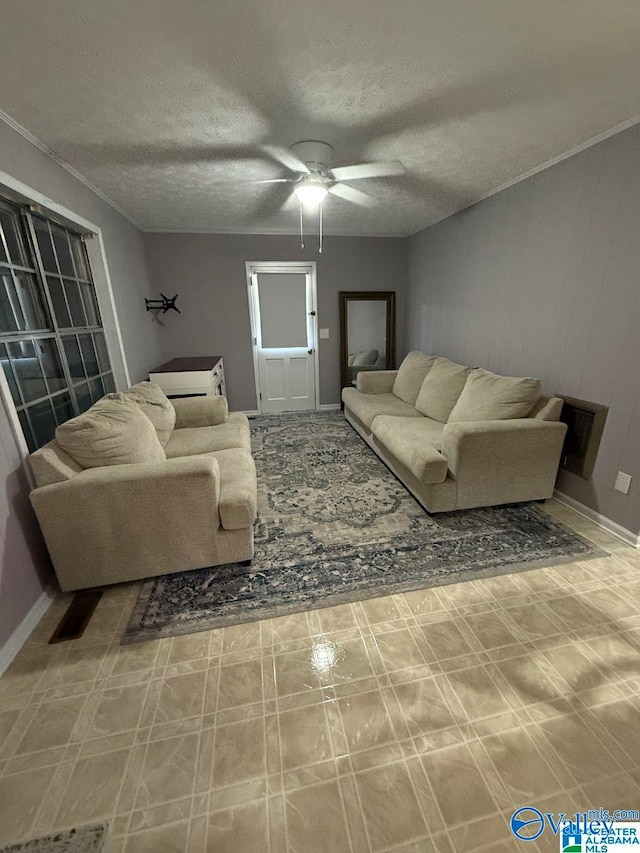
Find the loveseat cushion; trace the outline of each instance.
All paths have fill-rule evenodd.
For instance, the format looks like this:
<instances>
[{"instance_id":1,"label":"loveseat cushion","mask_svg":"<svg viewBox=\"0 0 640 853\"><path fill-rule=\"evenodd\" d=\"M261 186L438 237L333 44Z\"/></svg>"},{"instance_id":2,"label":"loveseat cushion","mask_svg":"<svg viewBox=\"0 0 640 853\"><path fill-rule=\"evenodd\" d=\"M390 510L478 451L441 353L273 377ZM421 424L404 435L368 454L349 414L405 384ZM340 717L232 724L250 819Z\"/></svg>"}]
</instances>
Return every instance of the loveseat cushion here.
<instances>
[{"instance_id":1,"label":"loveseat cushion","mask_svg":"<svg viewBox=\"0 0 640 853\"><path fill-rule=\"evenodd\" d=\"M244 413L236 412L230 414L226 422L213 426L176 429L173 433L165 449L167 458L196 455L230 449L242 449L247 452L251 451L250 428L248 419Z\"/></svg>"},{"instance_id":2,"label":"loveseat cushion","mask_svg":"<svg viewBox=\"0 0 640 853\"><path fill-rule=\"evenodd\" d=\"M420 390L426 376L436 361L436 356L428 356L416 351L411 351L405 358L400 366L393 388L393 394L404 402L414 406Z\"/></svg>"},{"instance_id":3,"label":"loveseat cushion","mask_svg":"<svg viewBox=\"0 0 640 853\"><path fill-rule=\"evenodd\" d=\"M163 447L167 445L175 426L176 416L175 409L159 385L149 381L141 381L124 392L124 397L136 403L147 416L154 426L160 442Z\"/></svg>"},{"instance_id":4,"label":"loveseat cushion","mask_svg":"<svg viewBox=\"0 0 640 853\"><path fill-rule=\"evenodd\" d=\"M446 358L437 358L433 367L429 370L422 384L415 404L416 408L422 415L441 422L446 423L466 383L470 368L453 362Z\"/></svg>"},{"instance_id":5,"label":"loveseat cushion","mask_svg":"<svg viewBox=\"0 0 640 853\"><path fill-rule=\"evenodd\" d=\"M229 417L227 397L219 395L201 395L174 399L170 401L175 413L175 429L192 428L218 425L226 423Z\"/></svg>"},{"instance_id":6,"label":"loveseat cushion","mask_svg":"<svg viewBox=\"0 0 640 853\"><path fill-rule=\"evenodd\" d=\"M251 527L257 516L257 492L255 463L250 453L242 449L228 449L209 454L217 460L220 471L219 515L223 527L228 530L241 529Z\"/></svg>"},{"instance_id":7,"label":"loveseat cushion","mask_svg":"<svg viewBox=\"0 0 640 853\"><path fill-rule=\"evenodd\" d=\"M111 394L98 402L86 412L58 426L55 439L65 452L83 469L115 465L164 461L166 456L152 422L136 403L121 394Z\"/></svg>"},{"instance_id":8,"label":"loveseat cushion","mask_svg":"<svg viewBox=\"0 0 640 853\"><path fill-rule=\"evenodd\" d=\"M448 463L439 451L441 447L444 425L436 421L425 418L413 419L379 416L373 420L372 431L375 439L419 480L426 484L434 484L443 482L447 476Z\"/></svg>"},{"instance_id":9,"label":"loveseat cushion","mask_svg":"<svg viewBox=\"0 0 640 853\"><path fill-rule=\"evenodd\" d=\"M58 442L54 439L37 450L29 456L29 461L37 487L63 482L71 479L83 470L62 448Z\"/></svg>"},{"instance_id":10,"label":"loveseat cushion","mask_svg":"<svg viewBox=\"0 0 640 853\"><path fill-rule=\"evenodd\" d=\"M373 419L378 415L393 415L412 418L421 418L420 414L416 411L415 407L404 402L392 393L372 394L365 394L353 388L345 388L342 392L342 398L346 406L366 428L370 430Z\"/></svg>"},{"instance_id":11,"label":"loveseat cushion","mask_svg":"<svg viewBox=\"0 0 640 853\"><path fill-rule=\"evenodd\" d=\"M471 371L461 394L449 416L449 422L471 422L489 420L503 420L527 417L540 397L540 383L538 379L501 376L479 368Z\"/></svg>"}]
</instances>

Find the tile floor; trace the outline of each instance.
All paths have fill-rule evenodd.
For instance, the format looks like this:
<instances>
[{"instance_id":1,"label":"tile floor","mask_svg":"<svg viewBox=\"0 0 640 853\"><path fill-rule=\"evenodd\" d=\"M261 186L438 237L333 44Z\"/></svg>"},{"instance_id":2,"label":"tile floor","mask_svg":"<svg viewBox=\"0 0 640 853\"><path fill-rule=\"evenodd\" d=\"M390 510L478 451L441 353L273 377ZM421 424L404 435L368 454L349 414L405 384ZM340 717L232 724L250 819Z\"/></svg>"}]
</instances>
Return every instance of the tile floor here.
<instances>
[{"instance_id":1,"label":"tile floor","mask_svg":"<svg viewBox=\"0 0 640 853\"><path fill-rule=\"evenodd\" d=\"M515 808L526 804L569 813L591 807L640 808L640 555L554 501L546 509L611 551L610 557L379 599L203 633L123 647L118 644L137 594L137 584L109 589L81 640L48 647L47 640L70 599L57 599L0 682L0 844L70 826L108 819L111 829L105 853L345 853L558 850L558 839L548 835L527 844L513 840L507 821Z\"/></svg>"}]
</instances>

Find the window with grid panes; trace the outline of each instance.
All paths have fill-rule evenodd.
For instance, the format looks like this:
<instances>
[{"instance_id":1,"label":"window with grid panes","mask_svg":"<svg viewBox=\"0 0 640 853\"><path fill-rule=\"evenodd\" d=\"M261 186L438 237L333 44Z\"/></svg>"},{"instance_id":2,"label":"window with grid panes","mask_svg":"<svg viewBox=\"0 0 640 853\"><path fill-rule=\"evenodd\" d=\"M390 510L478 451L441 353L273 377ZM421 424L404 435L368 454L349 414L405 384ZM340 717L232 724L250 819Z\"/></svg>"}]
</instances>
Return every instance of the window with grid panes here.
<instances>
[{"instance_id":1,"label":"window with grid panes","mask_svg":"<svg viewBox=\"0 0 640 853\"><path fill-rule=\"evenodd\" d=\"M56 426L82 412L115 387L84 240L81 235L41 215L0 199L0 359L29 449L33 451L54 437Z\"/></svg>"}]
</instances>

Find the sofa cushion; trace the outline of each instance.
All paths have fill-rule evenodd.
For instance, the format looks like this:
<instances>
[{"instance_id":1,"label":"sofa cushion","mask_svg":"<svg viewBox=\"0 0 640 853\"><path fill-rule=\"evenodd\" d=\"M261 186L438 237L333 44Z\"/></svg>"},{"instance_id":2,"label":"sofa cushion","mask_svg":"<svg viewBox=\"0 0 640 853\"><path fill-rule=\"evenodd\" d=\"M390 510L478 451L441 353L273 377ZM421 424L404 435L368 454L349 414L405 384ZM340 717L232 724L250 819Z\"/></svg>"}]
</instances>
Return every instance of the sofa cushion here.
<instances>
[{"instance_id":1,"label":"sofa cushion","mask_svg":"<svg viewBox=\"0 0 640 853\"><path fill-rule=\"evenodd\" d=\"M376 415L393 415L414 418L421 418L420 414L416 411L415 407L404 402L391 393L373 394L365 394L354 388L344 388L342 394L342 398L345 404L355 415L367 429L371 429L371 424Z\"/></svg>"},{"instance_id":2,"label":"sofa cushion","mask_svg":"<svg viewBox=\"0 0 640 853\"><path fill-rule=\"evenodd\" d=\"M208 454L217 460L220 471L220 491L218 507L222 526L228 530L233 530L251 527L257 516L257 492L255 463L251 455L245 450L236 448L224 450Z\"/></svg>"},{"instance_id":3,"label":"sofa cushion","mask_svg":"<svg viewBox=\"0 0 640 853\"><path fill-rule=\"evenodd\" d=\"M242 449L250 453L251 446L249 420L244 413L235 412L230 414L226 423L204 427L182 428L174 431L165 449L167 458L196 455L230 449Z\"/></svg>"},{"instance_id":4,"label":"sofa cushion","mask_svg":"<svg viewBox=\"0 0 640 853\"><path fill-rule=\"evenodd\" d=\"M449 416L449 422L471 422L489 420L503 420L527 417L540 397L540 383L538 379L501 376L482 369L475 369L470 372L463 390Z\"/></svg>"},{"instance_id":5,"label":"sofa cushion","mask_svg":"<svg viewBox=\"0 0 640 853\"><path fill-rule=\"evenodd\" d=\"M437 358L434 365L428 373L420 389L415 405L417 410L426 417L432 418L442 423L446 423L466 383L470 368L453 362L445 358Z\"/></svg>"},{"instance_id":6,"label":"sofa cushion","mask_svg":"<svg viewBox=\"0 0 640 853\"><path fill-rule=\"evenodd\" d=\"M420 389L426 376L436 361L436 356L427 356L417 351L411 351L405 358L400 366L393 388L393 394L405 403L415 405Z\"/></svg>"},{"instance_id":7,"label":"sofa cushion","mask_svg":"<svg viewBox=\"0 0 640 853\"><path fill-rule=\"evenodd\" d=\"M354 366L363 366L374 365L378 358L378 349L372 349L367 351L360 351L355 354L352 364Z\"/></svg>"},{"instance_id":8,"label":"sofa cushion","mask_svg":"<svg viewBox=\"0 0 640 853\"><path fill-rule=\"evenodd\" d=\"M56 439L63 450L83 469L124 464L165 461L166 456L153 425L138 405L120 393L102 399L86 412L58 426L56 433Z\"/></svg>"},{"instance_id":9,"label":"sofa cushion","mask_svg":"<svg viewBox=\"0 0 640 853\"><path fill-rule=\"evenodd\" d=\"M160 442L163 447L167 445L175 426L176 416L175 409L159 385L149 381L143 381L136 384L124 392L124 397L136 403L147 416L155 428Z\"/></svg>"},{"instance_id":10,"label":"sofa cushion","mask_svg":"<svg viewBox=\"0 0 640 853\"><path fill-rule=\"evenodd\" d=\"M419 480L426 484L442 483L446 478L448 467L447 459L439 452L444 426L439 422L424 418L412 419L379 416L374 419L372 429L375 439Z\"/></svg>"},{"instance_id":11,"label":"sofa cushion","mask_svg":"<svg viewBox=\"0 0 640 853\"><path fill-rule=\"evenodd\" d=\"M402 417L383 415L379 415L374 420L372 426L373 434L380 437L394 433L407 439L418 436L421 443L427 443L437 450L441 452L445 425L438 421L428 418L410 419Z\"/></svg>"}]
</instances>

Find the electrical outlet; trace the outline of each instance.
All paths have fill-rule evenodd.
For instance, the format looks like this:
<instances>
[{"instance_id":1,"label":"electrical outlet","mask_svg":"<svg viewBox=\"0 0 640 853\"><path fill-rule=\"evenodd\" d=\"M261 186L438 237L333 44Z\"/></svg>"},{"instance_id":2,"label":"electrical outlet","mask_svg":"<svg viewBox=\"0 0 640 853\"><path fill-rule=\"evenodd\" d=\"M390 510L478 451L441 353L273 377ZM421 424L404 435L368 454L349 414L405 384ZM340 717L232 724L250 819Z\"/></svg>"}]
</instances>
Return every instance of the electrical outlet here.
<instances>
[{"instance_id":1,"label":"electrical outlet","mask_svg":"<svg viewBox=\"0 0 640 853\"><path fill-rule=\"evenodd\" d=\"M321 328L319 331L319 335L320 339L327 339L330 337L328 328Z\"/></svg>"},{"instance_id":2,"label":"electrical outlet","mask_svg":"<svg viewBox=\"0 0 640 853\"><path fill-rule=\"evenodd\" d=\"M625 494L628 494L632 478L629 474L619 471L617 475L614 487L617 490Z\"/></svg>"}]
</instances>

